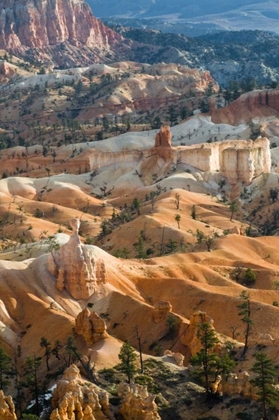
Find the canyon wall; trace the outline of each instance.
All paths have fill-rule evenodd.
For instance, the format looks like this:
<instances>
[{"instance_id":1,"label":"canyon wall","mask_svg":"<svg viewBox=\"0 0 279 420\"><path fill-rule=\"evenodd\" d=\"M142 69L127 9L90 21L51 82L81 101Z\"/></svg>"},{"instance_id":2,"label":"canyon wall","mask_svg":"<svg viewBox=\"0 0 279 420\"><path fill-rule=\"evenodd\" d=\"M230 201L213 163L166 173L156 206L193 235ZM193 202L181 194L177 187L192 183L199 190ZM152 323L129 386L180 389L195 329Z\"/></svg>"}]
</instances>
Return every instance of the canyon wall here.
<instances>
[{"instance_id":1,"label":"canyon wall","mask_svg":"<svg viewBox=\"0 0 279 420\"><path fill-rule=\"evenodd\" d=\"M255 141L249 140L235 140L212 143L206 143L188 146L171 147L171 138L167 139L163 146L160 144L159 137L157 134L154 148L146 150L130 150L118 152L101 152L92 150L90 153L90 171L101 167L113 165L132 164L136 164L142 161L141 168L143 172L150 171L150 164L155 165L156 156L170 163L184 163L205 172L220 172L223 176L227 178L229 183L234 184L238 182L251 183L252 179L262 173L269 173L271 168L270 141L266 138L259 138ZM147 174L143 173L144 179L147 179Z\"/></svg>"},{"instance_id":2,"label":"canyon wall","mask_svg":"<svg viewBox=\"0 0 279 420\"><path fill-rule=\"evenodd\" d=\"M206 172L215 171L219 171L222 175L228 179L229 183L234 184L238 182L243 182L247 184L251 183L252 179L262 173L269 173L271 168L270 141L266 138L260 138L255 141L249 140L244 140L226 141L210 144L202 144L178 148L178 161L192 166Z\"/></svg>"},{"instance_id":3,"label":"canyon wall","mask_svg":"<svg viewBox=\"0 0 279 420\"><path fill-rule=\"evenodd\" d=\"M45 60L53 54L57 57L54 60L57 64L59 59L63 62L63 57L74 62L71 58L71 53L75 53L78 62L82 61L80 57L87 56L87 61L95 59L110 52L114 55L114 50L122 49L123 38L118 34L108 28L93 16L89 5L82 0L47 0L42 2L35 0L22 0L18 1L14 0L0 0L0 48L7 50L18 55L23 55L31 49L38 59ZM60 43L67 43L61 47ZM91 52L85 49L90 48ZM55 49L58 45L59 49Z\"/></svg>"}]
</instances>

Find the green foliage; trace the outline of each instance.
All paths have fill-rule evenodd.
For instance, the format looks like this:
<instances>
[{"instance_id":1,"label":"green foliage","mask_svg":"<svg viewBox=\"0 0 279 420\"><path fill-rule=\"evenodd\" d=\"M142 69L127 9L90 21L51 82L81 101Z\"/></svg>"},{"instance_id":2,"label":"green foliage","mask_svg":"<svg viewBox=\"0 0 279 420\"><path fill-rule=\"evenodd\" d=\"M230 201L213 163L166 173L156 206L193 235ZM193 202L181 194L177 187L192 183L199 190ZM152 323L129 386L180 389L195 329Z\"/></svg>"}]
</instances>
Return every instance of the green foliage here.
<instances>
[{"instance_id":1,"label":"green foliage","mask_svg":"<svg viewBox=\"0 0 279 420\"><path fill-rule=\"evenodd\" d=\"M130 383L131 380L134 376L137 371L136 360L137 360L137 356L134 349L129 342L126 341L122 346L120 352L118 356L121 362L119 366L119 368L123 373L127 375L128 382Z\"/></svg>"},{"instance_id":2,"label":"green foliage","mask_svg":"<svg viewBox=\"0 0 279 420\"><path fill-rule=\"evenodd\" d=\"M176 221L178 225L178 229L180 229L180 225L181 215L179 214L175 214L175 221Z\"/></svg>"},{"instance_id":3,"label":"green foliage","mask_svg":"<svg viewBox=\"0 0 279 420\"><path fill-rule=\"evenodd\" d=\"M173 315L169 315L166 320L166 323L168 327L170 332L175 332L178 326L178 318L177 318Z\"/></svg>"},{"instance_id":4,"label":"green foliage","mask_svg":"<svg viewBox=\"0 0 279 420\"><path fill-rule=\"evenodd\" d=\"M207 235L202 231L198 229L197 228L196 233L191 232L193 236L195 236L197 240L197 244L206 244L207 248L208 253L209 252L212 250L212 246L215 240L218 236L217 232L214 232L213 235Z\"/></svg>"},{"instance_id":5,"label":"green foliage","mask_svg":"<svg viewBox=\"0 0 279 420\"><path fill-rule=\"evenodd\" d=\"M46 365L48 372L50 369L49 364L49 360L52 353L51 347L51 343L44 337L42 337L40 341L40 345L44 350L44 356L46 361Z\"/></svg>"},{"instance_id":6,"label":"green foliage","mask_svg":"<svg viewBox=\"0 0 279 420\"><path fill-rule=\"evenodd\" d=\"M254 271L250 268L248 268L245 272L243 276L244 283L248 286L250 286L255 283L256 279L256 275Z\"/></svg>"},{"instance_id":7,"label":"green foliage","mask_svg":"<svg viewBox=\"0 0 279 420\"><path fill-rule=\"evenodd\" d=\"M190 362L196 368L194 372L194 376L205 386L206 393L209 394L211 393L211 383L215 382L218 375L227 374L232 370L234 366L234 362L226 352L221 356L215 352L214 353L214 348L219 341L216 335L215 331L210 323L205 322L198 325L198 331L197 335L202 347L201 349L195 356L191 357Z\"/></svg>"},{"instance_id":8,"label":"green foliage","mask_svg":"<svg viewBox=\"0 0 279 420\"><path fill-rule=\"evenodd\" d=\"M145 259L147 255L144 247L144 240L142 236L140 236L138 240L138 242L136 246L136 252L137 250L136 258L143 259Z\"/></svg>"},{"instance_id":9,"label":"green foliage","mask_svg":"<svg viewBox=\"0 0 279 420\"><path fill-rule=\"evenodd\" d=\"M236 201L233 201L229 203L229 209L231 213L230 220L231 222L233 219L234 212L235 214L238 210L238 206Z\"/></svg>"},{"instance_id":10,"label":"green foliage","mask_svg":"<svg viewBox=\"0 0 279 420\"><path fill-rule=\"evenodd\" d=\"M191 211L191 215L192 219L196 220L196 207L197 206L193 205Z\"/></svg>"},{"instance_id":11,"label":"green foliage","mask_svg":"<svg viewBox=\"0 0 279 420\"><path fill-rule=\"evenodd\" d=\"M100 226L101 228L101 235L104 236L110 234L112 232L113 226L109 220L107 219L103 219Z\"/></svg>"},{"instance_id":12,"label":"green foliage","mask_svg":"<svg viewBox=\"0 0 279 420\"><path fill-rule=\"evenodd\" d=\"M244 289L240 294L240 298L241 302L237 307L239 310L238 314L241 318L241 320L243 323L245 327L244 335L245 339L245 342L242 355L245 356L246 353L248 348L248 341L250 333L251 327L253 324L253 322L251 318L251 306L250 295Z\"/></svg>"},{"instance_id":13,"label":"green foliage","mask_svg":"<svg viewBox=\"0 0 279 420\"><path fill-rule=\"evenodd\" d=\"M278 192L279 192L277 188L270 188L269 193L269 197L272 203L276 203L274 202L277 201L278 197Z\"/></svg>"},{"instance_id":14,"label":"green foliage","mask_svg":"<svg viewBox=\"0 0 279 420\"><path fill-rule=\"evenodd\" d=\"M11 375L11 359L1 347L0 348L0 390L6 390L6 389L9 384L10 383L9 378Z\"/></svg>"},{"instance_id":15,"label":"green foliage","mask_svg":"<svg viewBox=\"0 0 279 420\"><path fill-rule=\"evenodd\" d=\"M130 254L129 250L125 247L121 248L120 248L115 251L114 256L117 258L121 258L125 259L129 258L129 254Z\"/></svg>"},{"instance_id":16,"label":"green foliage","mask_svg":"<svg viewBox=\"0 0 279 420\"><path fill-rule=\"evenodd\" d=\"M256 360L254 364L251 369L257 376L249 381L257 388L257 395L259 400L262 404L263 419L267 419L267 408L270 406L274 406L279 399L279 393L277 389L275 389L274 385L277 379L277 372L273 364L272 360L267 357L264 353L260 352L255 355Z\"/></svg>"},{"instance_id":17,"label":"green foliage","mask_svg":"<svg viewBox=\"0 0 279 420\"><path fill-rule=\"evenodd\" d=\"M39 396L42 392L43 388L42 389L42 384L39 380L39 371L41 364L41 358L35 355L31 357L30 356L26 358L24 366L24 382L22 383L23 387L27 389L30 395L35 401L35 413L38 417L40 412L41 406L39 400Z\"/></svg>"},{"instance_id":18,"label":"green foliage","mask_svg":"<svg viewBox=\"0 0 279 420\"><path fill-rule=\"evenodd\" d=\"M23 414L22 417L23 420L39 420L39 417L37 415L31 414Z\"/></svg>"}]
</instances>

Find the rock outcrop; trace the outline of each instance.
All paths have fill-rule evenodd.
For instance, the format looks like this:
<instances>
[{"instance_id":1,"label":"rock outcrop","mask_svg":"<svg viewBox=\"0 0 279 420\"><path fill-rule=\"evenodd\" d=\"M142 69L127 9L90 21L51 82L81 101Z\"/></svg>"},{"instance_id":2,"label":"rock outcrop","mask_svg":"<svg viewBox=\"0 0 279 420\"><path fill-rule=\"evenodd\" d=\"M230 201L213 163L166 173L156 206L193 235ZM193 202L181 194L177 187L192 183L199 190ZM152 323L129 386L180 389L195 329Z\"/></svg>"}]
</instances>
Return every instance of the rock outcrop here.
<instances>
[{"instance_id":1,"label":"rock outcrop","mask_svg":"<svg viewBox=\"0 0 279 420\"><path fill-rule=\"evenodd\" d=\"M53 59L56 64L75 64L95 61L109 53L113 56L116 50L125 48L121 45L123 38L118 34L108 28L93 16L89 5L82 0L47 0L43 2L20 0L1 0L0 5L0 48L4 49L21 56L30 55L41 61L49 61Z\"/></svg>"},{"instance_id":2,"label":"rock outcrop","mask_svg":"<svg viewBox=\"0 0 279 420\"><path fill-rule=\"evenodd\" d=\"M2 390L0 390L0 419L3 420L17 420L17 417L15 411L15 407L11 396L5 396Z\"/></svg>"},{"instance_id":3,"label":"rock outcrop","mask_svg":"<svg viewBox=\"0 0 279 420\"><path fill-rule=\"evenodd\" d=\"M254 90L244 94L224 108L215 109L212 113L212 121L215 123L228 123L234 125L242 123L249 123L252 119L257 117L262 118L270 116L279 116L279 93L277 89L269 89L267 90Z\"/></svg>"},{"instance_id":4,"label":"rock outcrop","mask_svg":"<svg viewBox=\"0 0 279 420\"><path fill-rule=\"evenodd\" d=\"M227 178L230 184L235 184L240 181L247 185L250 184L253 178L263 173L269 173L271 169L270 143L268 139L259 137L256 141L248 140L240 140L226 141L210 144L202 144L185 147L179 147L177 158L179 162L187 164L206 172L217 171Z\"/></svg>"},{"instance_id":5,"label":"rock outcrop","mask_svg":"<svg viewBox=\"0 0 279 420\"><path fill-rule=\"evenodd\" d=\"M189 348L192 356L196 354L201 348L201 343L198 337L198 328L199 324L207 322L213 326L213 321L206 313L206 312L197 311L195 312L194 312L190 319L190 323L186 330L184 330L184 334L182 334L180 338L181 342Z\"/></svg>"},{"instance_id":6,"label":"rock outcrop","mask_svg":"<svg viewBox=\"0 0 279 420\"><path fill-rule=\"evenodd\" d=\"M52 404L54 408L50 417L51 420L71 420L75 419L92 420L110 420L112 417L109 406L109 401L108 394L91 383L83 383L80 376L79 369L74 365L72 365L65 370L63 377L58 383L53 393Z\"/></svg>"},{"instance_id":7,"label":"rock outcrop","mask_svg":"<svg viewBox=\"0 0 279 420\"><path fill-rule=\"evenodd\" d=\"M171 311L172 313L172 305L167 301L158 301L154 306L153 319L155 323L159 323L165 320L167 316Z\"/></svg>"},{"instance_id":8,"label":"rock outcrop","mask_svg":"<svg viewBox=\"0 0 279 420\"><path fill-rule=\"evenodd\" d=\"M155 396L149 394L145 386L125 383L121 382L118 388L118 395L121 399L121 405L119 411L122 416L125 420L160 420L161 418L158 413L157 406L155 402Z\"/></svg>"},{"instance_id":9,"label":"rock outcrop","mask_svg":"<svg viewBox=\"0 0 279 420\"><path fill-rule=\"evenodd\" d=\"M80 335L84 337L88 344L92 344L98 341L107 337L108 336L106 330L106 324L104 320L100 316L94 312L92 312L86 307L82 312L78 314L77 318L75 320L75 332Z\"/></svg>"},{"instance_id":10,"label":"rock outcrop","mask_svg":"<svg viewBox=\"0 0 279 420\"><path fill-rule=\"evenodd\" d=\"M155 147L171 147L171 136L170 127L167 125L165 125L161 127L159 132L156 134L155 139Z\"/></svg>"},{"instance_id":11,"label":"rock outcrop","mask_svg":"<svg viewBox=\"0 0 279 420\"><path fill-rule=\"evenodd\" d=\"M175 353L170 350L165 350L164 352L164 356L168 356L173 358L178 366L182 367L185 356L180 353Z\"/></svg>"},{"instance_id":12,"label":"rock outcrop","mask_svg":"<svg viewBox=\"0 0 279 420\"><path fill-rule=\"evenodd\" d=\"M71 295L74 299L87 299L95 293L98 287L98 283L106 283L106 271L104 262L102 259L96 258L93 251L81 243L78 233L80 222L78 219L73 219L71 222L73 233L68 242L59 249L52 252L48 258L48 268L51 274L57 278L56 288L61 291L65 288Z\"/></svg>"}]
</instances>

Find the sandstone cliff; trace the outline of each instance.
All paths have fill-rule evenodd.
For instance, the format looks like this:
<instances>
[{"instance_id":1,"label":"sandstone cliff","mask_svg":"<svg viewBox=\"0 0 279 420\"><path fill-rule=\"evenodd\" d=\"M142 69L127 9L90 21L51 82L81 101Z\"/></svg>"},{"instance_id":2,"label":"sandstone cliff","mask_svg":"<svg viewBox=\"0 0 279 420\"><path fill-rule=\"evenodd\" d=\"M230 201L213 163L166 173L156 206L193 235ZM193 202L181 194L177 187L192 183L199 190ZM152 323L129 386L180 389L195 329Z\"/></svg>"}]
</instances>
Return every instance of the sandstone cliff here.
<instances>
[{"instance_id":1,"label":"sandstone cliff","mask_svg":"<svg viewBox=\"0 0 279 420\"><path fill-rule=\"evenodd\" d=\"M89 5L82 0L60 0L40 2L35 0L27 1L1 0L0 5L0 48L7 50L21 56L30 54L40 61L47 61L53 59L56 64L75 64L95 61L109 53L113 56L121 48L122 37L105 26L93 16Z\"/></svg>"}]
</instances>

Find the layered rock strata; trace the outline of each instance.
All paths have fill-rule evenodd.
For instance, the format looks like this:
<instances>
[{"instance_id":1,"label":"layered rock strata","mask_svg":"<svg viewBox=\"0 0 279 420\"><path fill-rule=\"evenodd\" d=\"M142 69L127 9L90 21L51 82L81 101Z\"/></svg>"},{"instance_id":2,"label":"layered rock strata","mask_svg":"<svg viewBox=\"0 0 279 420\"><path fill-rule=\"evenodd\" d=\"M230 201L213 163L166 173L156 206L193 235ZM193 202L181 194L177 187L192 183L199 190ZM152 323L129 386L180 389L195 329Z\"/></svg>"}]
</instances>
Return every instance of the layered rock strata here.
<instances>
[{"instance_id":1,"label":"layered rock strata","mask_svg":"<svg viewBox=\"0 0 279 420\"><path fill-rule=\"evenodd\" d=\"M114 50L121 49L122 37L104 25L92 15L89 5L82 0L47 0L43 2L32 0L22 0L18 1L12 0L0 0L0 47L21 56L32 54L42 62L52 58L57 64L65 62L72 63L77 60L75 64L93 61L109 53L114 55Z\"/></svg>"},{"instance_id":2,"label":"layered rock strata","mask_svg":"<svg viewBox=\"0 0 279 420\"><path fill-rule=\"evenodd\" d=\"M75 321L75 332L80 335L84 337L88 344L92 344L98 341L107 337L108 335L106 331L106 324L104 320L100 316L94 312L90 312L89 308L85 308L77 317Z\"/></svg>"},{"instance_id":3,"label":"layered rock strata","mask_svg":"<svg viewBox=\"0 0 279 420\"><path fill-rule=\"evenodd\" d=\"M73 233L68 242L59 249L52 252L48 258L48 268L50 272L57 280L56 286L59 291L61 291L65 288L71 295L75 299L87 299L97 291L98 283L106 283L106 270L104 262L102 259L96 258L93 251L81 243L78 233L80 222L78 219L73 219L71 222Z\"/></svg>"}]
</instances>

